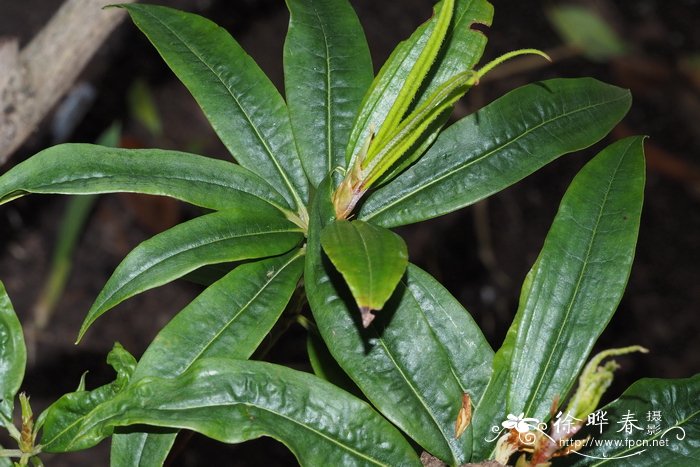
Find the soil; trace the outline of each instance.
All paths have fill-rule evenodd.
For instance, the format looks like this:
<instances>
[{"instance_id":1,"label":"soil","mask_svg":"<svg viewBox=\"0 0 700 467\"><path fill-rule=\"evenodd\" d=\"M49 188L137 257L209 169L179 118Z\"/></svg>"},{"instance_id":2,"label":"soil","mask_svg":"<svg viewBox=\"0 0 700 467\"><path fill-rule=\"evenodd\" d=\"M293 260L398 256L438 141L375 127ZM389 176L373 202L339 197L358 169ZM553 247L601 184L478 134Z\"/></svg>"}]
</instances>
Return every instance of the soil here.
<instances>
[{"instance_id":1,"label":"soil","mask_svg":"<svg viewBox=\"0 0 700 467\"><path fill-rule=\"evenodd\" d=\"M608 396L612 398L640 377L682 378L700 372L700 322L697 311L700 304L700 180L697 175L700 164L700 70L688 71L689 58L700 49L697 26L700 1L640 0L636 2L591 0L583 3L600 8L633 46L633 52L625 58L599 63L577 56L543 67L481 83L458 107L456 115L465 115L522 84L556 76L591 76L632 89L635 101L629 115L610 137L591 148L559 159L532 176L477 205L432 221L399 229L409 245L411 260L434 275L459 299L478 321L491 345L498 348L516 309L520 284L537 255L568 183L587 160L612 140L628 134L648 134L648 174L645 203L635 263L622 304L594 350L637 344L650 348L651 354L625 357ZM30 394L37 413L62 394L74 389L85 370L90 388L110 381L114 376L103 360L116 340L138 357L163 325L202 289L183 280L133 298L98 320L78 347L73 344L84 314L120 260L139 242L197 212L176 203L131 195L101 195L77 244L70 280L47 328L29 334L30 362L23 390ZM186 91L173 77L144 38L127 23L107 43L81 79L97 87L97 98L70 140L91 142L113 121L122 120L126 134L139 145L185 149L225 159L227 153ZM0 207L0 273L23 323L31 328L37 293L45 282L55 241L67 199L34 195ZM232 32L280 88L282 83L281 53L288 16L281 0L227 2L222 0L163 2L204 14ZM487 60L511 49L530 47L551 50L562 42L545 19L544 8L549 3L495 1L496 18L488 33ZM382 64L395 44L431 15L432 0L384 1L354 0L377 64ZM265 439L234 446L223 445L195 435L170 464L176 466L221 465L241 466L296 465L293 455L275 441ZM26 0L21 8L10 0L0 0L0 34L20 35L25 43L61 2ZM126 92L136 78L149 83L163 120L164 134L154 139L128 116ZM293 326L268 356L270 360L308 371L303 329ZM44 458L47 466L84 466L107 465L109 446L106 442L86 452ZM51 143L45 124L1 172Z\"/></svg>"}]
</instances>

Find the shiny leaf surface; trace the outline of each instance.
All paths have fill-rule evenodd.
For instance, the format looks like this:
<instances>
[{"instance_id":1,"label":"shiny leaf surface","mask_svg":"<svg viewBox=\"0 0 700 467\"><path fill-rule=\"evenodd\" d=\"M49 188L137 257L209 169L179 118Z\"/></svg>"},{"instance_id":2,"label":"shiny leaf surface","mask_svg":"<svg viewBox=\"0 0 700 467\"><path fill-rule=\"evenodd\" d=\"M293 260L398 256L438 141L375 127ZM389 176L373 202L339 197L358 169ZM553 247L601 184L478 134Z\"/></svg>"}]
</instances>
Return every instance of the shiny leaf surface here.
<instances>
[{"instance_id":1,"label":"shiny leaf surface","mask_svg":"<svg viewBox=\"0 0 700 467\"><path fill-rule=\"evenodd\" d=\"M363 97L373 79L372 63L364 32L356 15L347 0L286 0L290 13L290 23L284 49L284 66L286 97L295 137L303 166L313 186L317 186L333 168L345 166L345 153L350 131Z\"/></svg>"},{"instance_id":2,"label":"shiny leaf surface","mask_svg":"<svg viewBox=\"0 0 700 467\"><path fill-rule=\"evenodd\" d=\"M166 62L195 98L217 133L235 159L243 166L260 175L279 191L293 208L302 209L308 197L308 184L296 151L287 109L282 97L256 63L224 29L202 17L160 6L136 4L124 5L133 21L151 41Z\"/></svg>"},{"instance_id":3,"label":"shiny leaf surface","mask_svg":"<svg viewBox=\"0 0 700 467\"><path fill-rule=\"evenodd\" d=\"M139 150L119 149L87 144L63 144L46 149L16 166L0 178L0 203L4 203L30 193L49 194L89 194L119 192L133 192L172 197L202 207L215 210L246 206L255 210L271 210L270 204L289 209L286 201L264 180L250 171L232 163L175 151L152 149Z\"/></svg>"},{"instance_id":4,"label":"shiny leaf surface","mask_svg":"<svg viewBox=\"0 0 700 467\"><path fill-rule=\"evenodd\" d=\"M22 328L2 282L0 282L0 423L4 420L11 421L14 398L23 381L26 363L26 350Z\"/></svg>"},{"instance_id":5,"label":"shiny leaf surface","mask_svg":"<svg viewBox=\"0 0 700 467\"><path fill-rule=\"evenodd\" d=\"M115 426L142 424L190 429L223 442L236 443L264 436L270 436L288 445L302 465L421 465L413 450L396 429L365 403L314 376L268 363L215 359L205 359L196 363L186 372L175 378L145 378L132 385L118 396L95 409L85 418L67 430L56 432L52 424L45 427L45 443L52 450L75 450L92 446L111 433Z\"/></svg>"},{"instance_id":6,"label":"shiny leaf surface","mask_svg":"<svg viewBox=\"0 0 700 467\"><path fill-rule=\"evenodd\" d=\"M236 211L222 211L202 216L178 225L140 244L122 261L97 298L88 313L80 332L81 337L90 325L102 314L124 300L146 290L162 285L182 276L204 265L280 254L289 250L299 243L303 237L300 228L283 218Z\"/></svg>"},{"instance_id":7,"label":"shiny leaf surface","mask_svg":"<svg viewBox=\"0 0 700 467\"><path fill-rule=\"evenodd\" d=\"M630 106L630 95L628 91L588 78L576 79L555 79L525 86L513 91L472 115L462 119L443 132L424 156L401 175L369 196L358 214L360 219L388 227L414 223L450 212L471 204L509 186L562 155L591 145L605 136L624 115Z\"/></svg>"}]
</instances>

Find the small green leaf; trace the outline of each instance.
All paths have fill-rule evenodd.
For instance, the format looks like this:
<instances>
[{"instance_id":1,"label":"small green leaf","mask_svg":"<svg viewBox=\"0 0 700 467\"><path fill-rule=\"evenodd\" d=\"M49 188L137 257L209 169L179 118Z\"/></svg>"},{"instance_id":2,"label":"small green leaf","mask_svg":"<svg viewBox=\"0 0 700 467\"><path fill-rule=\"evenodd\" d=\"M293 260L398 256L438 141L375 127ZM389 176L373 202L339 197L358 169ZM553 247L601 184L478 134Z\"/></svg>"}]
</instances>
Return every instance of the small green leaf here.
<instances>
[{"instance_id":1,"label":"small green leaf","mask_svg":"<svg viewBox=\"0 0 700 467\"><path fill-rule=\"evenodd\" d=\"M4 284L0 281L0 426L6 422L11 423L15 396L23 381L26 363L26 350L22 328L5 289Z\"/></svg>"},{"instance_id":2,"label":"small green leaf","mask_svg":"<svg viewBox=\"0 0 700 467\"><path fill-rule=\"evenodd\" d=\"M381 310L395 289L408 264L408 255L406 245L401 237L386 229L359 221L339 220L325 227L320 238L321 245L333 264L344 277L362 314L363 327L367 327L374 317L371 310Z\"/></svg>"},{"instance_id":3,"label":"small green leaf","mask_svg":"<svg viewBox=\"0 0 700 467\"><path fill-rule=\"evenodd\" d=\"M81 328L79 339L83 336L88 327L101 315L124 300L146 290L165 284L190 272L203 265L276 255L289 251L304 238L300 228L280 216L269 216L236 211L221 211L199 217L178 225L140 244L122 261L97 298L89 311Z\"/></svg>"},{"instance_id":4,"label":"small green leaf","mask_svg":"<svg viewBox=\"0 0 700 467\"><path fill-rule=\"evenodd\" d=\"M525 86L509 93L476 113L457 122L441 134L427 153L416 163L389 183L368 196L357 218L387 227L409 224L445 214L471 204L509 186L562 155L591 145L607 134L629 109L631 99L628 91L588 78L578 79L555 79Z\"/></svg>"},{"instance_id":5,"label":"small green leaf","mask_svg":"<svg viewBox=\"0 0 700 467\"><path fill-rule=\"evenodd\" d=\"M367 404L315 376L268 363L206 358L176 378L145 378L135 383L118 396L96 408L86 417L66 430L56 430L57 426L46 424L43 440L47 451L79 450L92 446L113 432L115 426L142 424L190 429L222 442L237 443L263 436L270 436L287 444L302 465L346 465L421 466L414 451L398 431Z\"/></svg>"},{"instance_id":6,"label":"small green leaf","mask_svg":"<svg viewBox=\"0 0 700 467\"><path fill-rule=\"evenodd\" d=\"M232 163L175 151L151 149L141 150L119 149L87 144L63 144L46 149L14 167L0 178L0 205L30 193L49 194L89 194L119 192L133 192L172 197L201 207L216 210L246 207L252 210L271 210L271 205L282 209L290 207L285 200L264 180L250 171Z\"/></svg>"},{"instance_id":7,"label":"small green leaf","mask_svg":"<svg viewBox=\"0 0 700 467\"><path fill-rule=\"evenodd\" d=\"M603 427L591 426L581 432L581 436L592 436L586 447L581 450L581 457L573 455L569 456L576 461L571 464L576 467L608 465L617 467L690 466L698 465L700 459L700 375L685 379L643 379L635 383L626 390L620 398L600 409L609 423ZM624 419L631 416L635 420L634 425L640 429L632 427L629 433L622 429ZM658 415L658 421L653 420Z\"/></svg>"},{"instance_id":8,"label":"small green leaf","mask_svg":"<svg viewBox=\"0 0 700 467\"><path fill-rule=\"evenodd\" d=\"M284 49L284 69L286 96L295 138L303 166L313 186L317 186L335 167L345 167L345 153L350 131L363 97L374 78L370 54L363 30L355 13L347 0L287 0L290 16L289 28Z\"/></svg>"},{"instance_id":9,"label":"small green leaf","mask_svg":"<svg viewBox=\"0 0 700 467\"><path fill-rule=\"evenodd\" d=\"M137 4L121 5L127 9L133 21L151 41L166 62L195 98L217 133L235 159L243 166L258 174L278 190L292 207L302 211L308 198L308 185L295 147L287 108L280 94L255 62L225 30L203 17L160 6Z\"/></svg>"},{"instance_id":10,"label":"small green leaf","mask_svg":"<svg viewBox=\"0 0 700 467\"><path fill-rule=\"evenodd\" d=\"M433 318L440 320L440 305L432 302L433 297L442 296L439 292L429 296L421 290L401 282L374 322L366 330L359 326L354 301L331 263L324 258L320 242L321 232L324 227L335 222L334 209L330 200L330 180L326 179L319 187L311 213L304 282L312 312L319 331L334 358L374 405L389 419L430 453L451 464L460 464L468 460L471 447L471 431L456 440L454 428L461 405L463 393L462 382L456 376L461 366L452 367L449 354L430 323ZM489 349L487 349L474 356L475 360L483 356L488 359ZM412 284L412 267L407 270L408 284ZM425 284L419 276L416 284ZM479 366L473 361L466 366ZM451 308L452 302L445 305Z\"/></svg>"}]
</instances>

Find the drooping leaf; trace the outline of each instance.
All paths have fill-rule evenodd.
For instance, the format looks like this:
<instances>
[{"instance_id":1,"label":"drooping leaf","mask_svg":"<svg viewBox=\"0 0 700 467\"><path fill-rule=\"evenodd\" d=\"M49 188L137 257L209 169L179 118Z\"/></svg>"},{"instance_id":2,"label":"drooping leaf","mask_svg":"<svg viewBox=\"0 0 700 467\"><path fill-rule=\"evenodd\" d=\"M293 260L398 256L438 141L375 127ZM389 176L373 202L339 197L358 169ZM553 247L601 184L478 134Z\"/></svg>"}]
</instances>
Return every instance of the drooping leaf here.
<instances>
[{"instance_id":1,"label":"drooping leaf","mask_svg":"<svg viewBox=\"0 0 700 467\"><path fill-rule=\"evenodd\" d=\"M226 31L210 21L199 16L159 6L138 4L121 5L127 9L132 19L154 45L165 61L192 94L233 157L243 166L258 174L278 190L292 207L301 210L308 197L308 185L295 147L287 108L280 94L255 62Z\"/></svg>"},{"instance_id":2,"label":"drooping leaf","mask_svg":"<svg viewBox=\"0 0 700 467\"><path fill-rule=\"evenodd\" d=\"M78 423L63 430L47 421L42 442L48 452L84 449L95 444L112 432L115 426L142 424L191 429L222 442L237 443L263 436L270 436L288 445L302 465L420 465L415 452L396 429L365 403L312 375L267 363L221 359L205 359L196 363L183 374L175 378L145 378L132 385L118 396L97 408Z\"/></svg>"},{"instance_id":3,"label":"drooping leaf","mask_svg":"<svg viewBox=\"0 0 700 467\"><path fill-rule=\"evenodd\" d=\"M81 328L80 337L99 316L129 297L179 278L203 265L282 254L297 245L303 237L300 228L280 216L276 217L232 210L208 214L176 226L140 244L122 261L97 298L88 313Z\"/></svg>"},{"instance_id":4,"label":"drooping leaf","mask_svg":"<svg viewBox=\"0 0 700 467\"><path fill-rule=\"evenodd\" d=\"M662 466L692 466L700 463L700 381L700 375L685 379L643 379L635 383L626 390L620 398L600 409L601 413L605 413L607 424L600 426L591 425L582 431L581 436L592 436L585 449L581 449L581 456L571 455L575 467L604 465L628 467ZM623 426L626 417L631 423L629 433Z\"/></svg>"},{"instance_id":5,"label":"drooping leaf","mask_svg":"<svg viewBox=\"0 0 700 467\"><path fill-rule=\"evenodd\" d=\"M250 171L232 163L175 151L151 149L141 150L121 149L85 144L63 144L46 149L18 165L0 177L0 205L30 193L53 194L88 194L118 192L134 192L172 197L205 208L217 210L248 206L252 210L270 210L269 204L282 208L290 208L285 200L264 180Z\"/></svg>"},{"instance_id":6,"label":"drooping leaf","mask_svg":"<svg viewBox=\"0 0 700 467\"><path fill-rule=\"evenodd\" d=\"M409 38L398 45L381 69L364 99L359 113L352 130L346 153L346 160L350 161L358 152L368 136L372 127L376 131L385 119L412 67L425 45L434 27L435 17L418 28ZM487 40L481 32L471 29L472 24L477 23L490 25L493 14L493 8L487 0L456 0L451 25L444 38L442 47L433 66L415 100L415 105L422 102L425 98L454 75L472 69L480 59ZM445 122L446 117L440 125L436 125L426 137L427 143L434 137ZM418 152L422 152L429 144L423 144ZM441 8L441 1L435 8Z\"/></svg>"},{"instance_id":7,"label":"drooping leaf","mask_svg":"<svg viewBox=\"0 0 700 467\"><path fill-rule=\"evenodd\" d=\"M627 283L635 250L640 219L645 178L644 169L643 138L633 137L618 141L604 150L584 167L571 184L564 197L536 264L528 294L519 310L519 324L510 367L508 409L512 413L524 413L529 417L546 418L555 397L564 397L572 387L578 374L584 365L586 356L616 310Z\"/></svg>"},{"instance_id":8,"label":"drooping leaf","mask_svg":"<svg viewBox=\"0 0 700 467\"><path fill-rule=\"evenodd\" d=\"M630 105L630 95L628 91L588 78L576 79L556 79L528 85L515 90L472 115L460 120L442 133L430 149L421 159L391 182L369 195L359 214L360 219L388 227L414 223L450 212L471 204L513 184L561 155L590 146L608 133L627 111Z\"/></svg>"},{"instance_id":9,"label":"drooping leaf","mask_svg":"<svg viewBox=\"0 0 700 467\"><path fill-rule=\"evenodd\" d=\"M11 422L15 396L23 381L26 363L26 350L22 328L3 284L0 280L0 426L6 422Z\"/></svg>"},{"instance_id":10,"label":"drooping leaf","mask_svg":"<svg viewBox=\"0 0 700 467\"><path fill-rule=\"evenodd\" d=\"M313 186L317 186L330 171L337 167L345 167L345 153L350 131L363 97L373 79L373 71L369 49L360 23L348 0L286 0L290 13L290 23L284 49L284 68L286 96L294 134L303 166Z\"/></svg>"},{"instance_id":11,"label":"drooping leaf","mask_svg":"<svg viewBox=\"0 0 700 467\"><path fill-rule=\"evenodd\" d=\"M470 433L455 440L454 426L460 409L463 392L447 353L431 327L420 304L425 296L415 296L402 282L374 321L366 330L361 327L353 299L333 265L323 257L320 241L321 230L336 220L331 200L330 180L320 184L310 220L306 267L304 280L308 298L318 329L334 358L374 405L388 418L430 453L450 463L458 464L468 460L471 442Z\"/></svg>"},{"instance_id":12,"label":"drooping leaf","mask_svg":"<svg viewBox=\"0 0 700 467\"><path fill-rule=\"evenodd\" d=\"M381 310L385 303L389 299L405 270L408 263L407 248L402 238L389 230L359 221L338 220L326 226L321 233L320 242L325 252L346 281L362 314L363 325L366 327L373 319L372 310Z\"/></svg>"},{"instance_id":13,"label":"drooping leaf","mask_svg":"<svg viewBox=\"0 0 700 467\"><path fill-rule=\"evenodd\" d=\"M284 256L242 265L209 287L191 303L177 314L173 320L161 330L142 357L133 376L134 381L149 376L173 377L181 374L202 358L218 357L233 359L248 359L271 329L290 299L303 270L303 255L297 251ZM112 441L111 458L112 467L141 465L150 467L162 465L175 439L177 432L166 433L162 429L145 433L115 434Z\"/></svg>"}]
</instances>

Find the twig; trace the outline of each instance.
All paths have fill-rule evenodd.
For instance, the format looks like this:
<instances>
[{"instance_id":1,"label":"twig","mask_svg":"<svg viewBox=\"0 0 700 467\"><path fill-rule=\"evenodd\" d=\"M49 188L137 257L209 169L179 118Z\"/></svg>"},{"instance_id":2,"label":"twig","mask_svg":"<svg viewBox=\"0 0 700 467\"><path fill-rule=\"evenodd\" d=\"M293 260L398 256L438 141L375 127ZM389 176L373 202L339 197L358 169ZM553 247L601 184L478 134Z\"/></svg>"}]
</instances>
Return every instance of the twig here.
<instances>
[{"instance_id":1,"label":"twig","mask_svg":"<svg viewBox=\"0 0 700 467\"><path fill-rule=\"evenodd\" d=\"M19 51L17 41L13 39L5 39L0 44L0 164L1 166L35 129L60 98L66 93L89 60L125 15L124 9L102 9L105 5L114 4L114 0L66 0L49 22L26 47ZM121 3L130 3L136 0L121 0Z\"/></svg>"}]
</instances>

